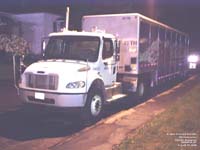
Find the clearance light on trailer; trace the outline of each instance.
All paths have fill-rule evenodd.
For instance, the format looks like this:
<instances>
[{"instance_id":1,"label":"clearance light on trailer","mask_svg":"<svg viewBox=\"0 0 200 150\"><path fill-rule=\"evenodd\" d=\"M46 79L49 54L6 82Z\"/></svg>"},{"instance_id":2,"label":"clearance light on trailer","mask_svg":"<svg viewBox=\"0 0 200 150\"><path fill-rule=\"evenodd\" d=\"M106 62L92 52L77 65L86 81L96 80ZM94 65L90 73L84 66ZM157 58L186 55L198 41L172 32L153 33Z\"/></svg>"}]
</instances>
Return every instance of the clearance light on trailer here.
<instances>
[{"instance_id":1,"label":"clearance light on trailer","mask_svg":"<svg viewBox=\"0 0 200 150\"><path fill-rule=\"evenodd\" d=\"M189 62L197 63L199 61L199 57L198 56L193 54L194 55L189 55L187 61L188 59L188 63Z\"/></svg>"}]
</instances>

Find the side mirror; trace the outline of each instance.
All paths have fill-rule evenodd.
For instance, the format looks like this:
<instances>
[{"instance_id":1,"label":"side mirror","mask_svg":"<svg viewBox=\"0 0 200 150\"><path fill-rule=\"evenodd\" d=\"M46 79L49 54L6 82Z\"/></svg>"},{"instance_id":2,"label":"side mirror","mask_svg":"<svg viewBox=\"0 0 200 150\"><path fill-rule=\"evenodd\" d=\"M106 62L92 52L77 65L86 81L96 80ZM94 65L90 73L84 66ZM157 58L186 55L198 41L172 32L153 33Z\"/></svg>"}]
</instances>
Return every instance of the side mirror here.
<instances>
[{"instance_id":1,"label":"side mirror","mask_svg":"<svg viewBox=\"0 0 200 150\"><path fill-rule=\"evenodd\" d=\"M120 55L118 54L116 54L115 59L117 61L121 60L120 59Z\"/></svg>"},{"instance_id":2,"label":"side mirror","mask_svg":"<svg viewBox=\"0 0 200 150\"><path fill-rule=\"evenodd\" d=\"M42 44L41 49L42 55L44 58L45 52L46 44L45 40L42 40Z\"/></svg>"},{"instance_id":3,"label":"side mirror","mask_svg":"<svg viewBox=\"0 0 200 150\"><path fill-rule=\"evenodd\" d=\"M45 51L47 44L49 40L49 38L48 37L44 37L42 40L41 47L41 51L43 58L45 54Z\"/></svg>"},{"instance_id":4,"label":"side mirror","mask_svg":"<svg viewBox=\"0 0 200 150\"><path fill-rule=\"evenodd\" d=\"M46 43L43 39L42 44L42 51L44 51L46 47Z\"/></svg>"},{"instance_id":5,"label":"side mirror","mask_svg":"<svg viewBox=\"0 0 200 150\"><path fill-rule=\"evenodd\" d=\"M116 40L116 49L115 60L118 61L120 60L120 41L118 40Z\"/></svg>"},{"instance_id":6,"label":"side mirror","mask_svg":"<svg viewBox=\"0 0 200 150\"><path fill-rule=\"evenodd\" d=\"M120 52L120 41L118 40L116 40L116 51L118 55Z\"/></svg>"}]
</instances>

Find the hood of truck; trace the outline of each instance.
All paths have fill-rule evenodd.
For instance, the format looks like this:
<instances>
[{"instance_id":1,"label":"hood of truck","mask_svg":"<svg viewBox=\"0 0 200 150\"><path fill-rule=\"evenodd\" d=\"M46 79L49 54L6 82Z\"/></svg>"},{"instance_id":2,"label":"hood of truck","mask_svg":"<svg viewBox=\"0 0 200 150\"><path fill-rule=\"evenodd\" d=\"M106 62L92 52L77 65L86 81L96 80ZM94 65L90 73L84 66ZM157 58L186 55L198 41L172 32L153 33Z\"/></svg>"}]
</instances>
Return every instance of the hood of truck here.
<instances>
[{"instance_id":1,"label":"hood of truck","mask_svg":"<svg viewBox=\"0 0 200 150\"><path fill-rule=\"evenodd\" d=\"M43 75L56 75L58 78L58 86L57 91L62 92L71 92L69 93L82 92L86 90L82 89L68 89L67 90L66 85L73 82L81 81L86 82L87 71L80 71L80 69L87 67L87 63L83 62L69 61L40 61L30 65L25 71L23 76L24 78L24 84L26 81L25 77L26 78L25 74L28 73L28 74ZM25 83L24 85L26 85Z\"/></svg>"},{"instance_id":2,"label":"hood of truck","mask_svg":"<svg viewBox=\"0 0 200 150\"><path fill-rule=\"evenodd\" d=\"M74 72L72 73L77 72L78 72L79 69L87 66L87 64L85 63L78 63L74 61L39 61L41 62L37 62L30 65L26 70L26 72L37 73L42 73L46 74L47 72L47 74L52 73L63 73L68 72L66 73Z\"/></svg>"}]
</instances>

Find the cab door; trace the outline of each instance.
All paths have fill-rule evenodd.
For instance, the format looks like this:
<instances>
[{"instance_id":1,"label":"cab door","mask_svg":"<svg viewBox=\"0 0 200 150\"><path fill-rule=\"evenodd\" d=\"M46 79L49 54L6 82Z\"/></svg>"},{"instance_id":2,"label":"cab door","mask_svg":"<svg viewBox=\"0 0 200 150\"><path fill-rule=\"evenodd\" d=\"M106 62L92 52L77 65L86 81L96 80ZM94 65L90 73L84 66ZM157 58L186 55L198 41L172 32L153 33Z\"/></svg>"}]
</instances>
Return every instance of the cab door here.
<instances>
[{"instance_id":1,"label":"cab door","mask_svg":"<svg viewBox=\"0 0 200 150\"><path fill-rule=\"evenodd\" d=\"M103 41L102 59L101 72L102 78L103 76L105 86L111 86L116 80L116 76L117 72L115 56L115 46L113 40L108 38L104 38Z\"/></svg>"}]
</instances>

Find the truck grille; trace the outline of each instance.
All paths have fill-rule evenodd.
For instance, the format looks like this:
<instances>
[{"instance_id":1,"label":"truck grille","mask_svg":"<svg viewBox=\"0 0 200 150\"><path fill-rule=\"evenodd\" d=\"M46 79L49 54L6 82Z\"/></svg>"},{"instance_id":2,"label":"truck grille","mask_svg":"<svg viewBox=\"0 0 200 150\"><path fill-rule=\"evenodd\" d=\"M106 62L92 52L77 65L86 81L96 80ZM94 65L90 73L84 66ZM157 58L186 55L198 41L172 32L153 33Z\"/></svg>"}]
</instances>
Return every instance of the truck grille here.
<instances>
[{"instance_id":1,"label":"truck grille","mask_svg":"<svg viewBox=\"0 0 200 150\"><path fill-rule=\"evenodd\" d=\"M46 89L52 90L56 90L58 86L58 75L52 74L45 75L41 74L26 73L26 86L31 88Z\"/></svg>"}]
</instances>

